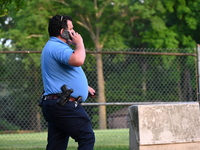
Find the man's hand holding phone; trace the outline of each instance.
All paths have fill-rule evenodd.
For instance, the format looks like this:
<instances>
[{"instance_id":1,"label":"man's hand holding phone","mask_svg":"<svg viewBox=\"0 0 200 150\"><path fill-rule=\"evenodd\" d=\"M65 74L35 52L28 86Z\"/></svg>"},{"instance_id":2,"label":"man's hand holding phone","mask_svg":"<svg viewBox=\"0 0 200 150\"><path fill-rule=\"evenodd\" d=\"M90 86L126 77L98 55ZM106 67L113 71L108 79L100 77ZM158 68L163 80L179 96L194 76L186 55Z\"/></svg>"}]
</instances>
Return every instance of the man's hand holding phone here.
<instances>
[{"instance_id":1,"label":"man's hand holding phone","mask_svg":"<svg viewBox=\"0 0 200 150\"><path fill-rule=\"evenodd\" d=\"M75 45L79 44L83 44L83 40L81 35L78 33L74 31L70 32L69 30L69 35L71 38L72 39L68 39L69 44Z\"/></svg>"}]
</instances>

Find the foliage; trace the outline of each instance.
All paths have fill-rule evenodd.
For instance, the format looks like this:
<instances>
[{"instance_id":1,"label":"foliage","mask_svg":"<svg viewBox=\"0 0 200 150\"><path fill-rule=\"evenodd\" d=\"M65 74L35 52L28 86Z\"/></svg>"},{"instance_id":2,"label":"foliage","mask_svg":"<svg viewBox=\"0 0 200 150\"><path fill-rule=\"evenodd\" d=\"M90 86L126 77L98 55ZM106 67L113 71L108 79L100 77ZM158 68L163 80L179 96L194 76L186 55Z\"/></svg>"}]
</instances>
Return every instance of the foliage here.
<instances>
[{"instance_id":1,"label":"foliage","mask_svg":"<svg viewBox=\"0 0 200 150\"><path fill-rule=\"evenodd\" d=\"M6 16L0 18L3 29L1 37L9 39L12 39L13 44L20 48L37 48L41 49L46 41L48 40L47 28L48 20L54 14L69 15L74 17L75 29L82 34L87 47L95 46L96 41L103 47L127 47L153 47L158 48L165 47L169 48L186 47L196 47L195 43L200 42L197 34L199 30L199 12L198 14L200 0L190 1L186 0L178 1L179 0L173 1L171 0L167 1L161 0L157 1L151 0L145 2L129 0L121 1L115 0L111 2L110 0L102 1L100 0L92 2L93 1L87 1L83 3L80 1L61 1L35 0L26 2L26 7L24 7L19 12L15 9ZM22 0L13 1L3 0L4 3L12 5L14 3L18 6L24 1ZM3 33L7 30L10 33ZM5 24L4 20L7 20L7 24Z\"/></svg>"},{"instance_id":2,"label":"foliage","mask_svg":"<svg viewBox=\"0 0 200 150\"><path fill-rule=\"evenodd\" d=\"M160 48L175 48L173 52L182 52L193 53L193 49L200 40L198 33L200 32L200 17L199 10L200 0L150 0L146 1L132 0L88 0L84 1L78 0L34 0L30 1L18 0L4 0L0 2L0 13L2 16L0 19L0 27L1 51L17 51L32 50L41 51L45 43L49 38L47 30L48 22L49 18L56 14L73 16L74 22L74 29L80 33L83 37L87 50L96 51L120 51L137 51L145 50L139 48L157 48L157 52L171 52ZM181 64L176 57L160 56L150 61L151 58L141 56L137 58L126 57L122 55L106 55L104 59L103 65L112 68L103 73L106 85L106 97L112 101L130 101L133 99L140 101L152 100L157 100L156 97L160 97L161 99L179 101L178 95L170 94L170 90L179 91L181 89L170 89L165 85L170 84L172 85L184 82L186 78L185 73L189 71L191 75L194 70L186 70L187 67L178 67L181 66L192 66L193 60L184 57ZM37 85L41 80L41 76L39 72L32 72L40 67L40 58L34 55L22 55L24 56L14 55L8 59L4 56L0 55L0 70L1 74L0 87L7 89L6 96L11 97L17 93L23 94L20 99L12 101L17 104L20 101L26 102L30 97L34 97L29 102L34 105L37 96L41 91L41 87L30 87L32 84ZM87 55L88 60L83 67L87 75L100 69L96 67L95 55ZM97 79L96 74L91 77L90 82L96 89L101 82L96 83ZM23 122L23 113L17 113L13 106L12 113L17 118ZM14 76L22 80L20 84L14 86L10 79ZM35 105L29 108L27 106L24 111L35 113L36 110ZM158 66L158 68L151 72L145 69L146 66L153 67ZM172 67L177 67L176 76L173 75ZM22 93L34 89L29 96ZM117 71L121 68L125 68L125 71L121 74ZM121 83L112 84L116 79L120 79ZM12 64L11 70L7 70L8 63ZM94 115L93 120L97 122L98 116ZM179 88L183 88L188 87L188 85L180 85ZM4 46L10 41L11 47ZM140 49L127 49L127 47L134 47ZM30 117L26 114L30 121L36 119ZM132 74L131 79L126 79L130 74ZM159 66L164 66L165 70L160 69ZM21 73L17 68L23 68ZM190 47L186 51L182 48ZM119 91L123 91L123 94L119 94ZM158 86L152 87L153 83ZM133 69L137 70L136 74ZM160 73L160 77L156 76ZM94 109L94 113L98 111ZM193 89L196 86L192 85Z\"/></svg>"},{"instance_id":3,"label":"foliage","mask_svg":"<svg viewBox=\"0 0 200 150\"><path fill-rule=\"evenodd\" d=\"M47 24L50 15L48 11L49 5L46 1L40 0L36 0L28 2L27 3L27 7L20 11L15 15L16 11L11 13L12 18L15 22L14 27L9 29L9 34L7 35L9 39L12 39L12 43L14 47L19 48L22 50L26 50L27 48L31 48L41 50L45 43L48 39L47 28L48 22Z\"/></svg>"},{"instance_id":4,"label":"foliage","mask_svg":"<svg viewBox=\"0 0 200 150\"><path fill-rule=\"evenodd\" d=\"M23 64L24 56L22 55L14 54L10 54L6 56L4 53L2 56L5 56L6 61L4 61L1 65L4 70L0 80L1 90L1 102L5 106L1 108L1 112L2 111L0 115L2 119L6 119L8 121L12 124L16 124L19 126L24 130L24 129L28 129L30 130L35 129L36 118L32 115L36 113L36 100L39 97L37 93L41 93L41 87L33 87L41 82L41 78L39 72L33 69L38 69L38 67L34 67L35 63L31 62L32 63L28 63L29 67L29 68L26 69L26 65L24 62ZM31 93L28 92L31 91ZM31 70L32 72L29 71ZM36 84L31 84L34 83Z\"/></svg>"},{"instance_id":5,"label":"foliage","mask_svg":"<svg viewBox=\"0 0 200 150\"><path fill-rule=\"evenodd\" d=\"M13 9L17 10L17 11L25 5L25 0L1 0L0 3L0 17L3 16L7 15L12 11L10 10L15 10Z\"/></svg>"},{"instance_id":6,"label":"foliage","mask_svg":"<svg viewBox=\"0 0 200 150\"><path fill-rule=\"evenodd\" d=\"M17 126L12 124L8 121L4 119L0 119L0 131L7 131L5 130L14 131L20 130L20 127Z\"/></svg>"},{"instance_id":7,"label":"foliage","mask_svg":"<svg viewBox=\"0 0 200 150\"><path fill-rule=\"evenodd\" d=\"M185 0L180 1L178 0L167 0L169 1L162 0L156 1L152 0L148 0L143 3L134 2L134 5L130 5L130 10L133 14L139 18L134 23L135 28L139 29L139 32L132 27L132 31L136 31L141 40L140 44L145 44L145 46L150 47L154 47L159 48L164 47L168 48L187 47L195 47L196 43L200 43L199 38L196 37L200 27L199 24L199 17L200 17L198 12L199 8L200 0L191 0L193 1Z\"/></svg>"}]
</instances>

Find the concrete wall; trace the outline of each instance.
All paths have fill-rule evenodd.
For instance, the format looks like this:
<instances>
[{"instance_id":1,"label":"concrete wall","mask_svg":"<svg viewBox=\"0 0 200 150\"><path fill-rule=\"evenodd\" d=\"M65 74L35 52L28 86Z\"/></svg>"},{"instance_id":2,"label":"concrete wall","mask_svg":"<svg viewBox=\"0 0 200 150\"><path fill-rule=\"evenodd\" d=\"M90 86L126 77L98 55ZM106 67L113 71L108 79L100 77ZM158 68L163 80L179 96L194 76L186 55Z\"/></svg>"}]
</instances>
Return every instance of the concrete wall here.
<instances>
[{"instance_id":1,"label":"concrete wall","mask_svg":"<svg viewBox=\"0 0 200 150\"><path fill-rule=\"evenodd\" d=\"M200 150L200 120L199 103L195 102L189 102L187 103L174 103L146 105L134 105L129 107L130 136L130 150Z\"/></svg>"}]
</instances>

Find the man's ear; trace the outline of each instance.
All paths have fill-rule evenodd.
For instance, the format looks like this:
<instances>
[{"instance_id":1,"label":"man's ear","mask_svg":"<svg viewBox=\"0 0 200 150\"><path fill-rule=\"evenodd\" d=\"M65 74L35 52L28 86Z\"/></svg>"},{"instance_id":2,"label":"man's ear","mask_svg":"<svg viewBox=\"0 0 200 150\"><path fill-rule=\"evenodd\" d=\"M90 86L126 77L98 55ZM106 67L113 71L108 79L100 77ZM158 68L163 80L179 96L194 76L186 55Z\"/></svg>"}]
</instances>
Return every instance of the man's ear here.
<instances>
[{"instance_id":1,"label":"man's ear","mask_svg":"<svg viewBox=\"0 0 200 150\"><path fill-rule=\"evenodd\" d=\"M61 29L60 31L60 35L62 35L64 29Z\"/></svg>"}]
</instances>

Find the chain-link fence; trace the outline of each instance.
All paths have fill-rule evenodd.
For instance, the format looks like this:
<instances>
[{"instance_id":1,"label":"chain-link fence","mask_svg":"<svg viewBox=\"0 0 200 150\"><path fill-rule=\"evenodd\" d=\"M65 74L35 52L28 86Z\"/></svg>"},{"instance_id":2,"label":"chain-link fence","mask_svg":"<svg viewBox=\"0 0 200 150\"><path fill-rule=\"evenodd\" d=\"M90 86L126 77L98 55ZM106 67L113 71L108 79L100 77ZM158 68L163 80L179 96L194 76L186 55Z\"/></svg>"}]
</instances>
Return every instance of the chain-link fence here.
<instances>
[{"instance_id":1,"label":"chain-link fence","mask_svg":"<svg viewBox=\"0 0 200 150\"><path fill-rule=\"evenodd\" d=\"M196 54L195 50L191 48L192 49L123 49L119 50L113 49L107 49L100 52L92 51L88 51L86 60L83 68L87 76L88 80L90 86L97 90L97 98L90 98L83 104L92 121L93 127L97 132L100 129L118 129L125 128L124 132L127 142L128 147L128 134L127 109L130 105L137 104L144 104L170 102L195 101L197 100L197 83L196 74L197 76ZM47 131L47 125L42 116L40 107L38 107L37 103L43 90L40 69L40 52L32 51L0 51L0 106L0 133L0 138L4 138L9 143L10 140L6 133L12 133L12 134L28 132L27 135L35 132L39 133ZM41 136L38 134L35 138L46 141L46 137ZM116 132L113 136L118 135L120 130L116 130ZM4 148L7 143L5 142L1 144ZM115 139L116 144L120 143ZM101 116L103 113L105 117ZM97 138L96 141L101 140ZM30 142L29 144L35 144Z\"/></svg>"}]
</instances>

